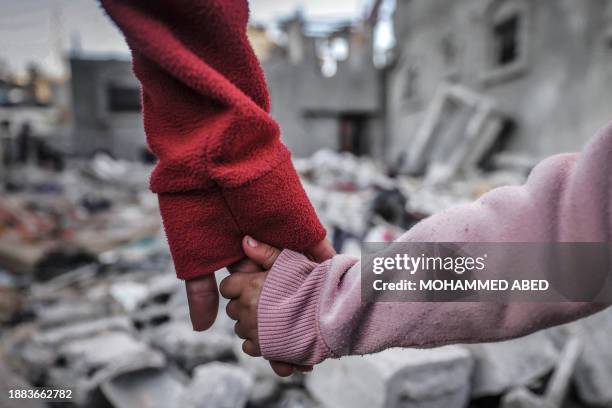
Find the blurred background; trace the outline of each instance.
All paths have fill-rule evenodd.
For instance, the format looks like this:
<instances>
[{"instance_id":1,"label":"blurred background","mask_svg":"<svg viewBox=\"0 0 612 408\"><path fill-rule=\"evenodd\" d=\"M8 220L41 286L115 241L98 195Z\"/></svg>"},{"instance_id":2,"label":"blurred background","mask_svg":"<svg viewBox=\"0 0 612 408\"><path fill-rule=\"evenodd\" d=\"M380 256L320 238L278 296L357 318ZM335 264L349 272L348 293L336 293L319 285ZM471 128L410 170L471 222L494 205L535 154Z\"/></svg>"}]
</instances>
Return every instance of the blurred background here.
<instances>
[{"instance_id":1,"label":"blurred background","mask_svg":"<svg viewBox=\"0 0 612 408\"><path fill-rule=\"evenodd\" d=\"M146 147L140 111L139 85L132 73L129 52L123 38L94 0L0 0L0 407L43 406L43 402L9 399L7 390L34 385L74 389L74 405L104 407L367 407L612 407L612 314L609 310L581 321L506 343L449 346L430 350L389 350L376 355L325 362L308 375L295 375L285 381L275 377L264 361L244 356L222 305L216 325L205 333L192 333L182 283L175 278L154 195L148 191L148 176L156 160ZM391 241L421 219L453 205L468 202L497 186L522 183L537 161L554 153L581 150L594 133L612 120L612 0L382 0L290 1L252 0L248 35L264 69L272 98L272 115L278 120L306 189L337 250L358 256L363 241Z\"/></svg>"}]
</instances>

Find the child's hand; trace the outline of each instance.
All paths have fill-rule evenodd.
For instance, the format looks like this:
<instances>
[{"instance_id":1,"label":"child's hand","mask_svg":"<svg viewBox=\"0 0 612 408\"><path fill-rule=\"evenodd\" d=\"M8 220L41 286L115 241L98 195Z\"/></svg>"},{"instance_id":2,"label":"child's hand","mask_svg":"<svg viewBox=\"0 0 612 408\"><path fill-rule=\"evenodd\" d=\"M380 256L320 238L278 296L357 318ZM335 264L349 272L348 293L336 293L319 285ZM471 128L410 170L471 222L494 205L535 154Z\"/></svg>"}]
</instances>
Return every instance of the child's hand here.
<instances>
[{"instance_id":1,"label":"child's hand","mask_svg":"<svg viewBox=\"0 0 612 408\"><path fill-rule=\"evenodd\" d=\"M222 296L230 300L226 308L228 316L237 321L235 325L235 333L244 340L242 348L245 353L254 357L261 356L257 326L257 316L258 304L263 285L269 270L273 265L280 253L278 249L257 241L250 237L246 237L243 241L243 248L246 254L251 259L246 259L229 268L232 273L221 282L219 289ZM312 366L294 366L290 364L278 362L270 362L273 369L279 376L286 376L292 374L295 368L301 371L312 371Z\"/></svg>"}]
</instances>

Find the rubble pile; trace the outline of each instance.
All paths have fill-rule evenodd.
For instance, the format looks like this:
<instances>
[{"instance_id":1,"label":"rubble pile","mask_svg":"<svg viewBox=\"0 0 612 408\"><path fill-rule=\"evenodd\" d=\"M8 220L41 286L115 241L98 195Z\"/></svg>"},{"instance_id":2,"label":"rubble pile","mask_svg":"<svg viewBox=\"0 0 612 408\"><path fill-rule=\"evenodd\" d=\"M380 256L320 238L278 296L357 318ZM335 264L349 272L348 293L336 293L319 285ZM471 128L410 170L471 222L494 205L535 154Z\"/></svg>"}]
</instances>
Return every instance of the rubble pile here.
<instances>
[{"instance_id":1,"label":"rubble pile","mask_svg":"<svg viewBox=\"0 0 612 408\"><path fill-rule=\"evenodd\" d=\"M221 302L218 320L210 330L202 333L194 332L189 321L187 301L183 284L170 273L171 265L170 259L162 270L127 270L106 265L90 265L46 281L32 283L24 296L29 316L6 330L0 343L0 367L4 367L23 382L31 385L69 388L74 391L74 401L78 406L145 407L245 407L283 407L287 400L297 400L309 407L318 406L305 390L300 376L284 381L275 376L265 361L248 357L241 352L241 341L233 333L233 321L224 315L225 302Z\"/></svg>"},{"instance_id":2,"label":"rubble pile","mask_svg":"<svg viewBox=\"0 0 612 408\"><path fill-rule=\"evenodd\" d=\"M66 266L93 261L103 253L128 243L154 236L159 231L161 224L155 197L148 193L146 181L151 168L139 165L117 162L114 177L110 177L102 162L109 168L111 159L104 156L97 156L91 161L60 173L51 172L33 167L11 169L6 182L9 190L0 200L0 267L15 273L28 274L45 272L52 275L55 270L64 271Z\"/></svg>"},{"instance_id":3,"label":"rubble pile","mask_svg":"<svg viewBox=\"0 0 612 408\"><path fill-rule=\"evenodd\" d=\"M305 189L316 209L319 216L333 240L337 250L359 255L360 242L388 242L394 240L421 219L456 205L469 203L495 187L521 184L526 180L525 173L506 171L486 172L471 172L468 177L458 175L443 182L430 180L426 177L412 177L384 169L369 158L356 157L349 153L339 153L329 150L321 150L309 158L296 160L296 167L302 178Z\"/></svg>"},{"instance_id":4,"label":"rubble pile","mask_svg":"<svg viewBox=\"0 0 612 408\"><path fill-rule=\"evenodd\" d=\"M512 341L490 344L458 345L426 350L392 349L374 355L326 361L307 375L297 374L287 379L276 377L266 361L246 356L233 332L234 323L225 314L225 300L220 302L218 318L212 329L198 334L191 329L184 285L174 277L169 252L161 232L154 196L146 192L147 169L123 163L115 167L109 157L101 157L51 178L43 172L28 172L26 187L10 193L0 201L0 242L7 248L0 260L14 259L20 262L3 263L0 272L0 406L24 406L22 401L5 400L7 387L43 386L73 389L76 406L118 407L294 408L385 407L557 407L569 402L577 406L612 406L612 361L607 334L612 330L612 310L583 320ZM499 184L521 181L519 177L502 173L432 185L420 179L388 175L370 161L345 154L326 152L298 163L307 190L336 245L340 244L343 252L358 252L362 241L390 241L425 216L458 202L468 201ZM50 247L34 260L21 255L20 248ZM45 406L30 400L31 406Z\"/></svg>"}]
</instances>

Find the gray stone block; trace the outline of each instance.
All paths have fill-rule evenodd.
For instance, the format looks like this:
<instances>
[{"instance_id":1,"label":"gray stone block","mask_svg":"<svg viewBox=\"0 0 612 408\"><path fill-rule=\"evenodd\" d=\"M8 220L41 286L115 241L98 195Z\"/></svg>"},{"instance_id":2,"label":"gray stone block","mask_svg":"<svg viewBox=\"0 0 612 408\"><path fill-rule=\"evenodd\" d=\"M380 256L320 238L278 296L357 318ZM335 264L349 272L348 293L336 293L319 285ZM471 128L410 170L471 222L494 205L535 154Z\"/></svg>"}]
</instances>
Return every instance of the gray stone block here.
<instances>
[{"instance_id":1,"label":"gray stone block","mask_svg":"<svg viewBox=\"0 0 612 408\"><path fill-rule=\"evenodd\" d=\"M584 402L597 406L612 406L612 342L610 337L612 332L612 309L607 309L597 314L578 321L566 327L568 331L579 339L584 347L576 368L575 382L578 394Z\"/></svg>"},{"instance_id":2,"label":"gray stone block","mask_svg":"<svg viewBox=\"0 0 612 408\"><path fill-rule=\"evenodd\" d=\"M192 381L187 387L182 397L176 405L177 406L188 408L242 408L246 406L254 380L252 375L244 369L235 365L223 363L216 362L207 364L195 368Z\"/></svg>"},{"instance_id":3,"label":"gray stone block","mask_svg":"<svg viewBox=\"0 0 612 408\"><path fill-rule=\"evenodd\" d=\"M233 351L234 337L220 330L210 329L203 332L195 332L189 322L181 320L167 323L158 327L150 333L149 337L152 343L157 347L161 349L172 359L188 370L198 365L216 360L228 358L234 356Z\"/></svg>"},{"instance_id":4,"label":"gray stone block","mask_svg":"<svg viewBox=\"0 0 612 408\"><path fill-rule=\"evenodd\" d=\"M401 407L437 408L466 406L470 392L470 378L473 367L473 358L465 348L457 346L448 346L440 348L424 350L408 349L391 349L377 354L360 357L348 357L337 360L328 360L315 368L312 374L306 376L306 388L323 406L331 408L346 407L356 408Z\"/></svg>"},{"instance_id":5,"label":"gray stone block","mask_svg":"<svg viewBox=\"0 0 612 408\"><path fill-rule=\"evenodd\" d=\"M477 397L502 394L513 388L528 385L553 369L559 356L559 352L549 337L542 331L529 336L504 342L467 345L475 359L475 365L472 390L472 396Z\"/></svg>"}]
</instances>

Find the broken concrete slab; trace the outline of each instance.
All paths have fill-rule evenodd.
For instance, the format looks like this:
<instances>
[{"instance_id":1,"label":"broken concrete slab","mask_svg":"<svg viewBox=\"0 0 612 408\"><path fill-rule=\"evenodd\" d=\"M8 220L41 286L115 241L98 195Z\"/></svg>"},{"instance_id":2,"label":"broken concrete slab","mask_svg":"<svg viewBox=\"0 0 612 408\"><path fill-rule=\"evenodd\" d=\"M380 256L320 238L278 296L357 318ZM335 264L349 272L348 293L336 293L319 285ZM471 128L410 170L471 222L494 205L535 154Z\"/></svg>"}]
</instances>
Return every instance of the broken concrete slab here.
<instances>
[{"instance_id":1,"label":"broken concrete slab","mask_svg":"<svg viewBox=\"0 0 612 408\"><path fill-rule=\"evenodd\" d=\"M131 320L124 316L116 316L90 321L81 322L71 325L62 326L39 332L33 338L34 342L49 348L57 348L62 344L74 340L93 336L103 332L132 332L133 328Z\"/></svg>"},{"instance_id":2,"label":"broken concrete slab","mask_svg":"<svg viewBox=\"0 0 612 408\"><path fill-rule=\"evenodd\" d=\"M90 302L83 300L70 300L66 299L50 305L46 304L37 305L35 309L38 324L43 328L54 327L90 320L92 320L108 316L111 312L106 304L95 302Z\"/></svg>"},{"instance_id":3,"label":"broken concrete slab","mask_svg":"<svg viewBox=\"0 0 612 408\"><path fill-rule=\"evenodd\" d=\"M122 306L123 310L129 313L134 311L140 303L141 303L147 298L148 292L147 285L137 282L128 281L126 282L117 282L112 284L109 289L109 292L113 299L116 301Z\"/></svg>"},{"instance_id":4,"label":"broken concrete slab","mask_svg":"<svg viewBox=\"0 0 612 408\"><path fill-rule=\"evenodd\" d=\"M612 309L609 308L594 315L562 327L568 334L575 336L582 343L583 351L578 361L574 380L579 397L586 403L597 406L612 406L612 360L612 350L610 336L612 329Z\"/></svg>"},{"instance_id":5,"label":"broken concrete slab","mask_svg":"<svg viewBox=\"0 0 612 408\"><path fill-rule=\"evenodd\" d=\"M291 388L282 392L278 402L270 406L273 408L317 408L321 406L311 398L307 393L300 389ZM271 405L265 406L267 407Z\"/></svg>"},{"instance_id":6,"label":"broken concrete slab","mask_svg":"<svg viewBox=\"0 0 612 408\"><path fill-rule=\"evenodd\" d=\"M18 372L22 376L32 383L39 383L44 377L49 367L54 363L56 356L55 352L32 341L32 339L36 336L38 328L35 324L22 324L3 337L0 343L1 352L11 364Z\"/></svg>"},{"instance_id":7,"label":"broken concrete slab","mask_svg":"<svg viewBox=\"0 0 612 408\"><path fill-rule=\"evenodd\" d=\"M247 371L240 367L231 364L215 362L199 366L195 368L193 378L191 382L187 387L177 406L189 408L242 408L246 406L254 380L252 375Z\"/></svg>"},{"instance_id":8,"label":"broken concrete slab","mask_svg":"<svg viewBox=\"0 0 612 408\"><path fill-rule=\"evenodd\" d=\"M560 408L562 407L570 386L572 377L575 371L576 364L581 353L582 349L580 341L575 338L571 338L564 347L562 354L553 374L549 380L543 395L536 395L525 387L515 388L502 397L501 408Z\"/></svg>"},{"instance_id":9,"label":"broken concrete slab","mask_svg":"<svg viewBox=\"0 0 612 408\"><path fill-rule=\"evenodd\" d=\"M76 399L84 400L90 392L97 388L102 382L107 381L119 375L144 369L164 367L166 363L164 356L159 352L152 349L145 343L124 332L108 332L89 338L73 340L62 345L59 349L54 368L49 370L50 382L55 385L63 385L75 388Z\"/></svg>"},{"instance_id":10,"label":"broken concrete slab","mask_svg":"<svg viewBox=\"0 0 612 408\"><path fill-rule=\"evenodd\" d=\"M424 350L406 349L390 349L377 354L360 357L347 357L336 360L328 360L316 367L313 372L306 377L306 388L323 406L331 408L348 406L358 408L397 407L419 407L425 408L462 407L466 405L470 394L470 378L473 367L473 358L465 348L457 346L447 346L442 348Z\"/></svg>"},{"instance_id":11,"label":"broken concrete slab","mask_svg":"<svg viewBox=\"0 0 612 408\"><path fill-rule=\"evenodd\" d=\"M177 402L181 397L185 390L185 379L181 378L175 373L165 369L147 369L118 376L101 384L101 390L108 401L116 408L131 408L135 407L144 408L166 408L176 406Z\"/></svg>"},{"instance_id":12,"label":"broken concrete slab","mask_svg":"<svg viewBox=\"0 0 612 408\"><path fill-rule=\"evenodd\" d=\"M559 352L549 337L543 331L528 336L504 342L467 345L475 359L475 365L472 390L472 397L499 395L513 388L528 385L553 369L559 357Z\"/></svg>"},{"instance_id":13,"label":"broken concrete slab","mask_svg":"<svg viewBox=\"0 0 612 408\"><path fill-rule=\"evenodd\" d=\"M136 328L145 331L164 325L171 321L172 311L170 307L166 305L153 305L143 309L138 309L131 313L130 316Z\"/></svg>"},{"instance_id":14,"label":"broken concrete slab","mask_svg":"<svg viewBox=\"0 0 612 408\"><path fill-rule=\"evenodd\" d=\"M473 172L482 156L490 147L501 130L503 122L501 116L492 100L462 86L454 84L444 85L439 89L427 111L422 125L419 129L409 151L408 162L408 171L413 174L422 174L426 172L428 181L433 184L447 181L459 171Z\"/></svg>"},{"instance_id":15,"label":"broken concrete slab","mask_svg":"<svg viewBox=\"0 0 612 408\"><path fill-rule=\"evenodd\" d=\"M212 329L202 332L195 332L189 321L173 321L162 325L153 330L149 336L151 343L162 350L172 359L187 370L191 370L196 366L207 362L234 357L233 351L234 337L222 331Z\"/></svg>"}]
</instances>

